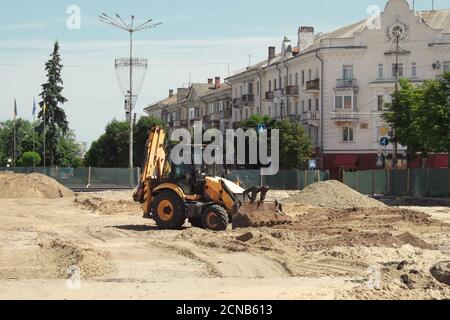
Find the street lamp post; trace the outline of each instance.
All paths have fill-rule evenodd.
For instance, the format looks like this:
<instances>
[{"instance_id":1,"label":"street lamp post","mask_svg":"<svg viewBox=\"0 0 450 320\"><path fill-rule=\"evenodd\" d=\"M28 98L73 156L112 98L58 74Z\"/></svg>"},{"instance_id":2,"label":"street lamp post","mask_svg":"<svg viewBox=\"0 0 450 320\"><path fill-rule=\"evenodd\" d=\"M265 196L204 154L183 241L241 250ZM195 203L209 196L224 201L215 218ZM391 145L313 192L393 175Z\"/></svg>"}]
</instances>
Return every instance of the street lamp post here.
<instances>
[{"instance_id":1,"label":"street lamp post","mask_svg":"<svg viewBox=\"0 0 450 320\"><path fill-rule=\"evenodd\" d=\"M135 24L134 26L135 18L134 14L131 17L131 23L127 24L121 17L119 14L116 14L116 18L113 18L104 12L103 14L99 16L99 20L103 23L111 25L119 29L129 32L130 36L130 50L129 67L129 105L128 105L130 129L129 138L129 166L131 170L133 167L133 114L132 116L133 108L133 42L133 34L136 32L141 31L145 29L151 29L161 24L162 23L151 23L154 19L150 19L135 28Z\"/></svg>"}]
</instances>

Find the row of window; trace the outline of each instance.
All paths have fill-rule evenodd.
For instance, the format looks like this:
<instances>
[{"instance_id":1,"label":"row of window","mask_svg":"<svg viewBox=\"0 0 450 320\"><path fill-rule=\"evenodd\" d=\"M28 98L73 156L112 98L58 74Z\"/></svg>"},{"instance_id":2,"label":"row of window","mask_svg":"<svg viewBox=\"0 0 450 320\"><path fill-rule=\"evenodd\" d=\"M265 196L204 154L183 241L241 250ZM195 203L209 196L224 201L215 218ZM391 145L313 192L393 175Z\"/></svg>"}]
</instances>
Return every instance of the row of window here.
<instances>
[{"instance_id":1,"label":"row of window","mask_svg":"<svg viewBox=\"0 0 450 320\"><path fill-rule=\"evenodd\" d=\"M290 76L285 76L284 79L284 87L282 84L282 79L281 77L273 79L268 81L268 90L269 92L274 90L281 89L288 86L294 86L292 85L298 86L300 83L303 87L307 81L309 81L320 78L319 77L319 70L317 67L315 70L314 79L313 76L313 70L311 69L307 70L309 71L302 70L300 74L300 79L299 77L299 73L291 74L288 75ZM301 80L301 82L298 81Z\"/></svg>"}]
</instances>

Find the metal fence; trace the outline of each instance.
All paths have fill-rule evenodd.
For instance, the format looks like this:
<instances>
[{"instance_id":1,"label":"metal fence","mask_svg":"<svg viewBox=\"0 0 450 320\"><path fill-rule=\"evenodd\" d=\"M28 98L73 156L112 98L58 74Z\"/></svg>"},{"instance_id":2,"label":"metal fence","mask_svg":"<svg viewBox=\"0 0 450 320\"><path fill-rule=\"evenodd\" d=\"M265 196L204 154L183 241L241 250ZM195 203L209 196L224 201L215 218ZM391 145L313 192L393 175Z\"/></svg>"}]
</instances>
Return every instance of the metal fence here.
<instances>
[{"instance_id":1,"label":"metal fence","mask_svg":"<svg viewBox=\"0 0 450 320\"><path fill-rule=\"evenodd\" d=\"M16 173L38 173L46 175L56 180L67 187L72 188L112 188L122 188L135 187L137 184L139 172L138 168L131 169L129 168L96 168L92 167L84 168L61 168L23 167L17 167L15 168L0 168L0 171L12 171Z\"/></svg>"},{"instance_id":2,"label":"metal fence","mask_svg":"<svg viewBox=\"0 0 450 320\"><path fill-rule=\"evenodd\" d=\"M344 172L343 177L343 182L347 185L360 192L367 195L378 195L405 196L428 197L448 197L450 193L450 185L449 181L450 169L429 168L425 169L384 170L359 171L355 172Z\"/></svg>"},{"instance_id":3,"label":"metal fence","mask_svg":"<svg viewBox=\"0 0 450 320\"><path fill-rule=\"evenodd\" d=\"M329 180L329 171L311 171L289 170L280 170L278 174L273 176L262 176L261 180L260 170L232 170L228 177L233 180L238 178L243 184L245 187L249 187L262 184L271 188L271 189L290 190L300 190L311 184L316 182Z\"/></svg>"},{"instance_id":4,"label":"metal fence","mask_svg":"<svg viewBox=\"0 0 450 320\"><path fill-rule=\"evenodd\" d=\"M353 172L345 171L343 175L343 183L365 195L382 195L428 197L448 197L450 193L449 174L449 169L430 169L381 170L357 171ZM12 171L18 173L40 173L51 177L69 188L127 188L136 186L139 179L139 168L130 169L126 168L44 168L18 167L16 168L0 168L0 171ZM311 184L316 182L329 180L329 171L280 170L277 175L261 177L260 170L232 170L229 175L230 180L239 179L245 187L249 187L262 184L274 189L287 190L300 190Z\"/></svg>"}]
</instances>

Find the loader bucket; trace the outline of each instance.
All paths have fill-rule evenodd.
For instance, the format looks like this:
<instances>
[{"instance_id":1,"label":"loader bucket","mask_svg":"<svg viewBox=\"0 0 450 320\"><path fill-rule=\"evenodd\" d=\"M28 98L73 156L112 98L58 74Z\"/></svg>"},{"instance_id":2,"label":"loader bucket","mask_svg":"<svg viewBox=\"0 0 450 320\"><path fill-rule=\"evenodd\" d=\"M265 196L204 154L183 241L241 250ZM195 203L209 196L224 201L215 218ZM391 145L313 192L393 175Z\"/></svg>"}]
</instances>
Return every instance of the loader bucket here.
<instances>
[{"instance_id":1,"label":"loader bucket","mask_svg":"<svg viewBox=\"0 0 450 320\"><path fill-rule=\"evenodd\" d=\"M252 202L248 203L243 203L240 207L238 213L232 217L232 225L233 229L242 228L257 227L261 227L266 226L270 227L275 225L286 224L290 223L291 221L290 217L286 215L282 212L282 206L277 202L269 202L265 203L257 202Z\"/></svg>"}]
</instances>

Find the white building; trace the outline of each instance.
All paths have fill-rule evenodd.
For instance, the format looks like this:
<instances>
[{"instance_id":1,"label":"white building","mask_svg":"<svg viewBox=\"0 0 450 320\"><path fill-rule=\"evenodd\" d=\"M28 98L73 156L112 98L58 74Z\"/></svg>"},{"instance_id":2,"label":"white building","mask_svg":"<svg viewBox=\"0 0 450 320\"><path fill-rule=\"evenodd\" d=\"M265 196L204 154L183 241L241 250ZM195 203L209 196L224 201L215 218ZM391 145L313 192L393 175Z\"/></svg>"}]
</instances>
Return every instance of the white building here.
<instances>
[{"instance_id":1,"label":"white building","mask_svg":"<svg viewBox=\"0 0 450 320\"><path fill-rule=\"evenodd\" d=\"M433 78L450 69L450 10L413 12L406 0L389 0L384 10L377 19L366 19L326 34L314 34L314 27L300 27L295 45L287 37L283 40L281 52L275 55L275 47L270 47L268 59L226 80L232 85L233 108L232 119L235 124L255 113L302 122L307 132L320 151L321 167L331 170L333 177L338 177L341 169L375 169L377 156L384 151L379 144L380 139L388 134L388 128L382 117L384 103L388 101L395 87L395 67L397 57L399 64L399 76L417 83ZM392 145L388 151L392 153Z\"/></svg>"}]
</instances>

